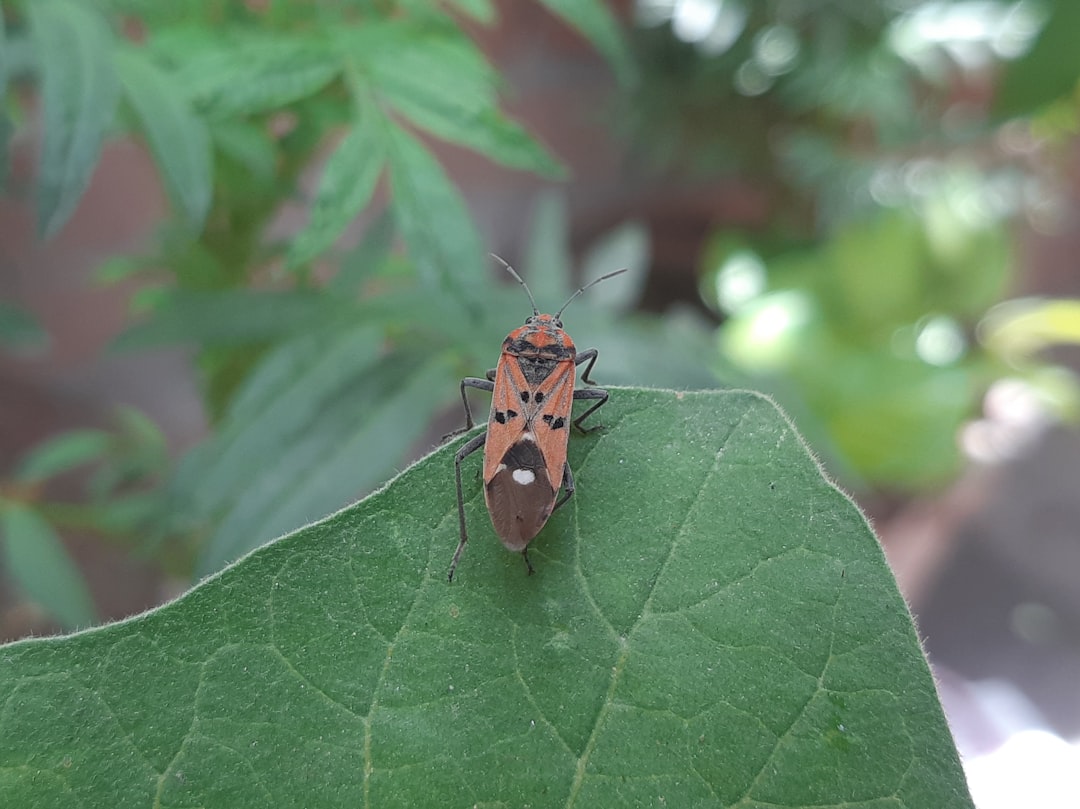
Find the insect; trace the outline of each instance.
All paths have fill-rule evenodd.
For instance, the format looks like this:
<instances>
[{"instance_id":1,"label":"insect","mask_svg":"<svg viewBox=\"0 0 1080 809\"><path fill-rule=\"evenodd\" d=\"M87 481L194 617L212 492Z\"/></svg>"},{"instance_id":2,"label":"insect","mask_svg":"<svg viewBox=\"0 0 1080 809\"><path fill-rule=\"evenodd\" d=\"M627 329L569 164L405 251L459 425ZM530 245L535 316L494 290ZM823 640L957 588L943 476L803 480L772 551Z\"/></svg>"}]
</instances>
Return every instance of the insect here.
<instances>
[{"instance_id":1,"label":"insect","mask_svg":"<svg viewBox=\"0 0 1080 809\"><path fill-rule=\"evenodd\" d=\"M598 354L596 348L578 352L560 319L563 311L576 297L595 284L627 271L622 269L606 274L578 289L554 315L540 313L525 281L501 258L494 256L526 291L534 313L505 338L497 367L481 378L465 377L460 384L467 425L450 436L470 430L475 425L465 390L469 387L493 393L487 429L463 445L454 456L460 536L447 579L451 581L468 539L462 490L461 465L464 458L484 447L483 476L485 502L495 531L507 549L522 552L529 574L535 572L526 552L529 542L538 534L552 513L575 493L574 479L566 455L571 424L585 434L596 427L582 427L582 422L609 399L608 391L596 388L573 389L577 366L587 362L581 381L593 385L590 375ZM589 400L595 402L583 414L572 420L573 400Z\"/></svg>"}]
</instances>

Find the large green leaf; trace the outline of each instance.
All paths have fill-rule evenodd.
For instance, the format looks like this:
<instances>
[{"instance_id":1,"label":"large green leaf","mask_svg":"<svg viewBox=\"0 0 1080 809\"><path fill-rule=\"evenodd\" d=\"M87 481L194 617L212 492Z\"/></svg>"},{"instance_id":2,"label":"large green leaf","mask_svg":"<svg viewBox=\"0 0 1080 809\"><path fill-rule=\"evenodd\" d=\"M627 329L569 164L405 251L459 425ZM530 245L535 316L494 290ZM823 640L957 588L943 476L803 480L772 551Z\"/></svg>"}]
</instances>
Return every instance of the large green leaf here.
<instances>
[{"instance_id":1,"label":"large green leaf","mask_svg":"<svg viewBox=\"0 0 1080 809\"><path fill-rule=\"evenodd\" d=\"M868 524L848 499L825 480L797 435L769 401L747 392L690 394L619 389L600 414L607 430L570 440L578 491L532 544L533 575L493 537L474 476L479 457L465 462L467 512L472 539L451 586L445 573L458 536L451 457L463 439L439 450L363 502L254 553L169 606L117 625L67 638L26 641L0 649L0 793L23 806L525 806L539 807L696 806L953 809L972 805L912 622Z\"/></svg>"},{"instance_id":2,"label":"large green leaf","mask_svg":"<svg viewBox=\"0 0 1080 809\"><path fill-rule=\"evenodd\" d=\"M191 109L178 84L147 57L146 51L131 48L120 51L115 56L115 63L128 100L137 114L148 143L163 177L169 196L178 212L194 230L200 229L209 209L212 189L212 159L210 137L206 125Z\"/></svg>"},{"instance_id":3,"label":"large green leaf","mask_svg":"<svg viewBox=\"0 0 1080 809\"><path fill-rule=\"evenodd\" d=\"M44 122L44 142L38 186L37 214L39 231L45 235L52 235L68 220L89 182L98 159L106 131L112 122L119 95L119 84L110 58L111 34L102 18L85 4L63 0L35 0L27 8L40 71Z\"/></svg>"}]
</instances>

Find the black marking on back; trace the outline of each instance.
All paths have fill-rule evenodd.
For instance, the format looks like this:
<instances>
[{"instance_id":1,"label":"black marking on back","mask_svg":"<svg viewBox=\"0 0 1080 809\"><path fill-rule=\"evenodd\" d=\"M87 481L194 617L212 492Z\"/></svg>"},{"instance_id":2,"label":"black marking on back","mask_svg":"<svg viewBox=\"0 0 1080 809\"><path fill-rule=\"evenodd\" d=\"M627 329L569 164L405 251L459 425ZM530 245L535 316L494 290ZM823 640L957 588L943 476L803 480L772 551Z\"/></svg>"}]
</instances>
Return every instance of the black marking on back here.
<instances>
[{"instance_id":1,"label":"black marking on back","mask_svg":"<svg viewBox=\"0 0 1080 809\"><path fill-rule=\"evenodd\" d=\"M495 421L501 424L505 424L518 416L518 412L508 408L506 411L501 411L495 410L494 415Z\"/></svg>"},{"instance_id":2,"label":"black marking on back","mask_svg":"<svg viewBox=\"0 0 1080 809\"><path fill-rule=\"evenodd\" d=\"M552 374L558 366L559 360L532 356L518 356L517 360L523 375L529 385L536 386L540 384Z\"/></svg>"},{"instance_id":3,"label":"black marking on back","mask_svg":"<svg viewBox=\"0 0 1080 809\"><path fill-rule=\"evenodd\" d=\"M535 472L546 467L544 457L537 444L531 441L518 441L508 448L501 461L509 470L522 469L527 469Z\"/></svg>"},{"instance_id":4,"label":"black marking on back","mask_svg":"<svg viewBox=\"0 0 1080 809\"><path fill-rule=\"evenodd\" d=\"M552 414L544 414L541 419L551 427L551 428L556 430L561 429L565 426L565 421L563 417L556 417Z\"/></svg>"}]
</instances>

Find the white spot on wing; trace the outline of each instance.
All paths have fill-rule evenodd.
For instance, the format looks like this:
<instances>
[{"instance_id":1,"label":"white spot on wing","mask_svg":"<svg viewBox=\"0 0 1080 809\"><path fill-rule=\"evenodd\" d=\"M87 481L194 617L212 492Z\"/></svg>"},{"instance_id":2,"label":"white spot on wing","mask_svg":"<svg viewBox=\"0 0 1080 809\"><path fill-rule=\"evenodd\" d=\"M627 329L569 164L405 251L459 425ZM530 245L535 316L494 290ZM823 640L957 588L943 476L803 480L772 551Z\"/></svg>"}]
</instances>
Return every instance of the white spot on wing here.
<instances>
[{"instance_id":1,"label":"white spot on wing","mask_svg":"<svg viewBox=\"0 0 1080 809\"><path fill-rule=\"evenodd\" d=\"M505 463L500 463L497 467L495 471L499 473L503 471L508 467Z\"/></svg>"},{"instance_id":2,"label":"white spot on wing","mask_svg":"<svg viewBox=\"0 0 1080 809\"><path fill-rule=\"evenodd\" d=\"M533 483L535 479L535 475L533 471L528 469L515 469L512 474L513 479L517 484L526 485Z\"/></svg>"},{"instance_id":3,"label":"white spot on wing","mask_svg":"<svg viewBox=\"0 0 1080 809\"><path fill-rule=\"evenodd\" d=\"M527 441L535 443L536 439L534 434L530 431L525 431L521 436L520 440Z\"/></svg>"}]
</instances>

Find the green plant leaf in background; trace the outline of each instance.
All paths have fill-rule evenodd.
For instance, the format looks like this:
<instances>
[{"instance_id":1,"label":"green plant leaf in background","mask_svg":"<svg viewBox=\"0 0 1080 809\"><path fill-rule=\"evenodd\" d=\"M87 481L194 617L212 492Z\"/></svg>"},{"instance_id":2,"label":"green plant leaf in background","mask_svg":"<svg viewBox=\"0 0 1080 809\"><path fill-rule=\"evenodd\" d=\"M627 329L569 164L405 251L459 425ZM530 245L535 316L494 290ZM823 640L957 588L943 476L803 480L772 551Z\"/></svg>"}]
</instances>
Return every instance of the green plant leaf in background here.
<instances>
[{"instance_id":1,"label":"green plant leaf in background","mask_svg":"<svg viewBox=\"0 0 1080 809\"><path fill-rule=\"evenodd\" d=\"M2 543L4 572L30 599L41 607L67 629L89 626L95 620L96 614L89 593L78 569L49 523L33 510L22 504L0 500L0 539ZM0 785L0 796L6 793Z\"/></svg>"},{"instance_id":2,"label":"green plant leaf in background","mask_svg":"<svg viewBox=\"0 0 1080 809\"><path fill-rule=\"evenodd\" d=\"M1080 29L1080 5L1070 0L1053 0L1038 6L1049 11L1049 16L1031 48L1025 55L1006 66L996 94L994 112L1002 118L1033 114L1059 99L1071 97L1075 92L1080 74L1080 51L1075 46L1075 32Z\"/></svg>"},{"instance_id":3,"label":"green plant leaf in background","mask_svg":"<svg viewBox=\"0 0 1080 809\"><path fill-rule=\"evenodd\" d=\"M471 540L453 586L444 577L458 534L450 445L437 451L367 500L260 550L173 603L138 618L71 637L25 641L0 649L0 793L22 806L427 806L431 805L845 807L964 809L972 805L912 622L869 527L852 503L826 480L784 417L760 395L743 392L686 394L617 388L601 414L606 430L570 441L578 493L533 543L534 577L498 543L487 520L478 483L467 488Z\"/></svg>"},{"instance_id":4,"label":"green plant leaf in background","mask_svg":"<svg viewBox=\"0 0 1080 809\"><path fill-rule=\"evenodd\" d=\"M402 129L393 128L388 131L388 150L395 217L422 278L432 287L451 291L460 303L469 303L477 288L486 278L486 264L482 259L480 238L463 199L438 162L419 140Z\"/></svg>"},{"instance_id":5,"label":"green plant leaf in background","mask_svg":"<svg viewBox=\"0 0 1080 809\"><path fill-rule=\"evenodd\" d=\"M6 106L3 101L7 97L9 76L8 58L6 52L9 47L3 11L0 7L0 188L7 184L9 172L9 143L14 130ZM3 322L2 318L3 310L0 310L0 343L4 342Z\"/></svg>"},{"instance_id":6,"label":"green plant leaf in background","mask_svg":"<svg viewBox=\"0 0 1080 809\"><path fill-rule=\"evenodd\" d=\"M618 23L605 3L600 0L541 0L544 6L575 28L607 58L621 82L628 83L635 79L637 67L624 40Z\"/></svg>"},{"instance_id":7,"label":"green plant leaf in background","mask_svg":"<svg viewBox=\"0 0 1080 809\"><path fill-rule=\"evenodd\" d=\"M38 184L37 216L39 233L47 237L59 230L72 214L94 171L106 132L112 121L119 96L119 83L111 59L111 34L102 18L85 4L63 0L35 0L27 9L41 75L44 128L44 141Z\"/></svg>"},{"instance_id":8,"label":"green plant leaf in background","mask_svg":"<svg viewBox=\"0 0 1080 809\"><path fill-rule=\"evenodd\" d=\"M104 431L91 429L80 429L57 434L37 446L23 458L15 472L15 479L27 483L36 483L102 457L110 446L110 435Z\"/></svg>"},{"instance_id":9,"label":"green plant leaf in background","mask_svg":"<svg viewBox=\"0 0 1080 809\"><path fill-rule=\"evenodd\" d=\"M157 303L152 318L132 325L118 336L112 345L114 349L133 350L173 343L198 343L204 345L244 345L283 337L328 318L332 304L324 295L309 290L269 291L252 289L206 290L191 290L178 288L167 290Z\"/></svg>"},{"instance_id":10,"label":"green plant leaf in background","mask_svg":"<svg viewBox=\"0 0 1080 809\"><path fill-rule=\"evenodd\" d=\"M171 77L151 62L145 52L130 47L117 52L113 58L127 98L137 115L155 160L163 176L166 189L173 204L180 215L195 232L200 229L209 209L212 192L212 158L209 133L203 121L194 114L180 88Z\"/></svg>"},{"instance_id":11,"label":"green plant leaf in background","mask_svg":"<svg viewBox=\"0 0 1080 809\"><path fill-rule=\"evenodd\" d=\"M213 39L202 37L195 52L185 60L177 75L177 82L186 89L193 104L209 116L218 119L271 111L309 96L329 84L341 72L341 64L336 52L323 44L294 37L265 33L249 34ZM190 40L180 40L181 47L190 44Z\"/></svg>"},{"instance_id":12,"label":"green plant leaf in background","mask_svg":"<svg viewBox=\"0 0 1080 809\"><path fill-rule=\"evenodd\" d=\"M36 316L30 312L7 301L0 301L0 346L10 349L19 350L33 350L45 347L49 341L48 334L41 326Z\"/></svg>"},{"instance_id":13,"label":"green plant leaf in background","mask_svg":"<svg viewBox=\"0 0 1080 809\"><path fill-rule=\"evenodd\" d=\"M453 4L462 10L461 11L482 23L489 24L493 22L495 18L495 9L491 0L452 0Z\"/></svg>"},{"instance_id":14,"label":"green plant leaf in background","mask_svg":"<svg viewBox=\"0 0 1080 809\"><path fill-rule=\"evenodd\" d=\"M379 45L368 54L367 61L373 85L390 106L417 126L442 139L462 145L505 165L550 176L559 176L565 173L557 161L523 129L499 112L497 91L498 75L476 47L465 37L417 32L406 26L385 26L378 31ZM374 35L370 32L364 32L366 42Z\"/></svg>"},{"instance_id":15,"label":"green plant leaf in background","mask_svg":"<svg viewBox=\"0 0 1080 809\"><path fill-rule=\"evenodd\" d=\"M288 257L289 265L296 267L319 255L335 241L370 199L384 164L384 151L381 133L385 123L375 105L367 105L359 111L359 117L337 145L325 164L318 186L308 224L291 242Z\"/></svg>"}]
</instances>

